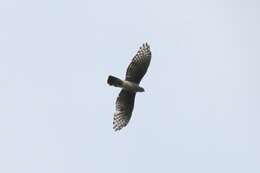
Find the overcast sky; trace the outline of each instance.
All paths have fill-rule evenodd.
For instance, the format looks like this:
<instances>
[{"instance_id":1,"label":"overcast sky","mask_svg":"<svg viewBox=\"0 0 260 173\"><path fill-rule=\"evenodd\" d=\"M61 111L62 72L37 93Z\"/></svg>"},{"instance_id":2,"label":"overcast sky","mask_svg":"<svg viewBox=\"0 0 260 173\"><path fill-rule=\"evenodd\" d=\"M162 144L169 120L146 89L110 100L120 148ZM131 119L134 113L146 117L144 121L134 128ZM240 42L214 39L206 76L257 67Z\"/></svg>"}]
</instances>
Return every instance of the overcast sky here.
<instances>
[{"instance_id":1,"label":"overcast sky","mask_svg":"<svg viewBox=\"0 0 260 173\"><path fill-rule=\"evenodd\" d=\"M95 0L46 0L42 1L28 0L0 0L0 173L102 173L106 172L121 173L146 172L155 173L161 172L178 173L260 173L260 167L260 104L260 48L260 0L198 0L170 1L133 0L129 1L111 0L107 1ZM107 75L113 75L123 78L128 65L138 49L145 41L151 45L152 59L148 72L140 84L145 88L145 92L137 95L132 119L127 127L115 133L112 128L112 120L115 109L115 100L120 90L106 85Z\"/></svg>"}]
</instances>

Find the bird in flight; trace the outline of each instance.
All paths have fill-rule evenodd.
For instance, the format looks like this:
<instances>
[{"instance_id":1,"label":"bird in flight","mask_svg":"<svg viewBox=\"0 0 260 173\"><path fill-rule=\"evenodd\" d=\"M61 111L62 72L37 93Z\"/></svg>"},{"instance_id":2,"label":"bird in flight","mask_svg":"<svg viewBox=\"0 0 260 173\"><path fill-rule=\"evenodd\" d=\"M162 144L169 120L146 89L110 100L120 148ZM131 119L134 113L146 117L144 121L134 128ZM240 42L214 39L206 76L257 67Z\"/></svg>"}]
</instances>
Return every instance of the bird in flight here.
<instances>
[{"instance_id":1,"label":"bird in flight","mask_svg":"<svg viewBox=\"0 0 260 173\"><path fill-rule=\"evenodd\" d=\"M145 74L149 66L151 59L151 55L150 46L146 43L141 46L129 65L126 72L125 81L110 75L107 80L107 84L117 87L122 88L116 101L116 111L114 114L113 123L113 127L116 131L120 130L127 125L132 115L132 111L133 111L136 92L144 92L144 88L138 85Z\"/></svg>"}]
</instances>

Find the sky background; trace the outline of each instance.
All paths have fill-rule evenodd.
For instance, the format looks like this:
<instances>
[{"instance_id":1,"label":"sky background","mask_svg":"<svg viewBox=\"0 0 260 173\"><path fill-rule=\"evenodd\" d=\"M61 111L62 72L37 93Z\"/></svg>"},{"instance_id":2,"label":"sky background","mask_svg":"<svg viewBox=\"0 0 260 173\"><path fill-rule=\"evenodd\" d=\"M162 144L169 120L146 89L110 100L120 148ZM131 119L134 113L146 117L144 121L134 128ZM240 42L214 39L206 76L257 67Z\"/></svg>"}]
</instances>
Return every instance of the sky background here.
<instances>
[{"instance_id":1,"label":"sky background","mask_svg":"<svg viewBox=\"0 0 260 173\"><path fill-rule=\"evenodd\" d=\"M43 1L25 0L0 0L0 173L101 173L105 172L122 173L145 172L156 173L160 172L179 173L260 173L260 167L260 88L260 48L260 0L201 0L167 1L135 0L127 1L113 0L107 1L95 0L47 0ZM145 41L151 45L152 60L147 74L141 83L146 92L137 95L132 119L127 127L116 133L112 128L112 121L116 98L119 92L118 88L109 87L106 83L108 74L123 78L128 65L138 49Z\"/></svg>"}]
</instances>

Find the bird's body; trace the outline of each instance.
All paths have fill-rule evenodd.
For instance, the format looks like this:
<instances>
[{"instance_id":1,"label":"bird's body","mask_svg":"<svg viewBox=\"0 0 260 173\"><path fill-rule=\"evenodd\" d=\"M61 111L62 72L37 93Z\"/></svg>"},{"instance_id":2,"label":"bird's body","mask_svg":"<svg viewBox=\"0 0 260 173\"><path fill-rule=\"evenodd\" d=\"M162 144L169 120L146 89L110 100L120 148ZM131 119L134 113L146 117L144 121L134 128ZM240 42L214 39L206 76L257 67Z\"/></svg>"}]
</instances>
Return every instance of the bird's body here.
<instances>
[{"instance_id":1,"label":"bird's body","mask_svg":"<svg viewBox=\"0 0 260 173\"><path fill-rule=\"evenodd\" d=\"M122 88L128 91L133 92L144 92L144 89L142 87L135 83L128 81L123 81L123 86L122 84L123 87Z\"/></svg>"},{"instance_id":2,"label":"bird's body","mask_svg":"<svg viewBox=\"0 0 260 173\"><path fill-rule=\"evenodd\" d=\"M134 103L136 92L144 92L144 90L139 84L141 80L145 74L149 66L151 59L151 53L149 45L147 43L140 47L140 48L130 64L127 69L125 80L120 79L110 75L108 78L107 82L109 85L113 85L113 86L122 88L122 89L117 98L116 103L116 111L114 115L114 119L113 121L114 127L113 127L116 131L119 130L127 125L131 117L134 106Z\"/></svg>"},{"instance_id":3,"label":"bird's body","mask_svg":"<svg viewBox=\"0 0 260 173\"><path fill-rule=\"evenodd\" d=\"M109 76L108 79L108 81L107 81L109 85L113 85L113 86L121 88L126 90L130 92L144 92L144 89L137 84L133 82L128 81L119 79L115 77L113 76ZM116 80L120 81L118 82L116 83L118 84L113 83L113 79L114 79L116 78Z\"/></svg>"}]
</instances>

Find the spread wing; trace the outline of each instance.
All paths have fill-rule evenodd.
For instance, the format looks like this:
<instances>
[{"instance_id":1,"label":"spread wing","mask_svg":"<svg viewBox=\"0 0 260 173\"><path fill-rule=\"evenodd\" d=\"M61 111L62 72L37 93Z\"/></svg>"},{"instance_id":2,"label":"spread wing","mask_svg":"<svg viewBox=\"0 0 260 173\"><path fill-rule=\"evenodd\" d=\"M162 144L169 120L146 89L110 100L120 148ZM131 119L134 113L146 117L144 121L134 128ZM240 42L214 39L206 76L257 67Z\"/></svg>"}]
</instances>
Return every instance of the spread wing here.
<instances>
[{"instance_id":1,"label":"spread wing","mask_svg":"<svg viewBox=\"0 0 260 173\"><path fill-rule=\"evenodd\" d=\"M126 76L125 80L133 82L139 84L141 80L145 74L149 66L151 59L151 55L150 46L146 43L145 42L140 48L137 53L132 60L132 61L129 65L127 69Z\"/></svg>"},{"instance_id":2,"label":"spread wing","mask_svg":"<svg viewBox=\"0 0 260 173\"><path fill-rule=\"evenodd\" d=\"M127 90L122 89L117 98L116 103L116 112L114 113L113 126L113 127L116 131L119 130L127 125L131 117L134 106L135 97L135 93L127 91Z\"/></svg>"}]
</instances>

